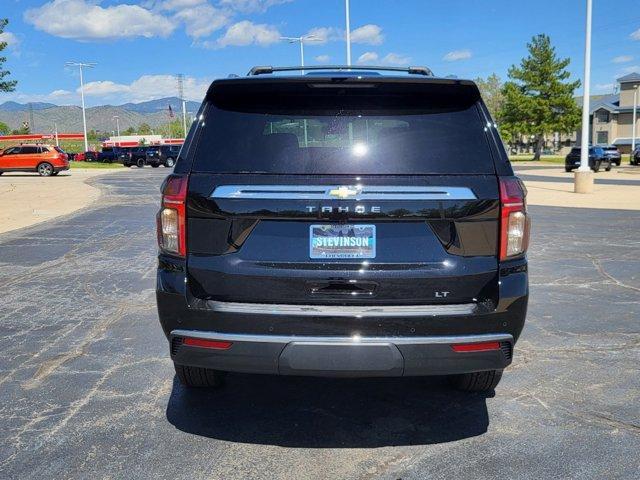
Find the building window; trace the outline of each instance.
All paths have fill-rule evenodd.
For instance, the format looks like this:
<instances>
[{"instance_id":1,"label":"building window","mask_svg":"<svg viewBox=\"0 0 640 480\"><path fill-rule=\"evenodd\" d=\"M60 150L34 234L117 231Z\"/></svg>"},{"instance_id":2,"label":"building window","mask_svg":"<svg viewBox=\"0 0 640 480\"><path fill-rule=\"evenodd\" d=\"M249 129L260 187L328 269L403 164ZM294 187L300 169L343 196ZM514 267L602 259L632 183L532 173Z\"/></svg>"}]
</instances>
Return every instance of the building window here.
<instances>
[{"instance_id":1,"label":"building window","mask_svg":"<svg viewBox=\"0 0 640 480\"><path fill-rule=\"evenodd\" d=\"M600 123L608 123L609 121L609 112L606 110L599 110L596 115L597 121Z\"/></svg>"},{"instance_id":2,"label":"building window","mask_svg":"<svg viewBox=\"0 0 640 480\"><path fill-rule=\"evenodd\" d=\"M597 144L608 144L608 132L606 131L598 131L597 134Z\"/></svg>"}]
</instances>

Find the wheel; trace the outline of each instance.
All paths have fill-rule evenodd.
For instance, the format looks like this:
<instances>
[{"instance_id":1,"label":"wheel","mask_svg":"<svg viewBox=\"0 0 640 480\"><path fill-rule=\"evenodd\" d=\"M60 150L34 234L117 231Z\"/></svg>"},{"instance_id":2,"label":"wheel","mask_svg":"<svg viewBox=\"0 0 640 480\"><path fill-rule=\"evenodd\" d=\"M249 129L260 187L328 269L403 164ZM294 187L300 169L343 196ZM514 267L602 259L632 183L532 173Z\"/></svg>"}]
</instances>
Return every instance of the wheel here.
<instances>
[{"instance_id":1,"label":"wheel","mask_svg":"<svg viewBox=\"0 0 640 480\"><path fill-rule=\"evenodd\" d=\"M174 364L176 375L183 386L194 388L212 388L219 387L223 384L224 372L198 367L193 367Z\"/></svg>"},{"instance_id":2,"label":"wheel","mask_svg":"<svg viewBox=\"0 0 640 480\"><path fill-rule=\"evenodd\" d=\"M565 166L565 172L569 173L573 171L572 170L571 168L566 168Z\"/></svg>"},{"instance_id":3,"label":"wheel","mask_svg":"<svg viewBox=\"0 0 640 480\"><path fill-rule=\"evenodd\" d=\"M165 167L172 168L175 164L175 160L171 157L170 157L166 159L165 163Z\"/></svg>"},{"instance_id":4,"label":"wheel","mask_svg":"<svg viewBox=\"0 0 640 480\"><path fill-rule=\"evenodd\" d=\"M161 165L157 164L151 164L151 167L153 168L157 168Z\"/></svg>"},{"instance_id":5,"label":"wheel","mask_svg":"<svg viewBox=\"0 0 640 480\"><path fill-rule=\"evenodd\" d=\"M472 392L491 392L499 383L502 376L502 370L491 370L487 371L483 371L450 376L450 381L455 388L463 391Z\"/></svg>"},{"instance_id":6,"label":"wheel","mask_svg":"<svg viewBox=\"0 0 640 480\"><path fill-rule=\"evenodd\" d=\"M37 171L40 175L46 177L46 176L50 176L54 173L53 167L50 163L44 162L37 166Z\"/></svg>"},{"instance_id":7,"label":"wheel","mask_svg":"<svg viewBox=\"0 0 640 480\"><path fill-rule=\"evenodd\" d=\"M601 162L599 161L595 163L593 168L592 169L594 173L600 172L599 171L601 166Z\"/></svg>"},{"instance_id":8,"label":"wheel","mask_svg":"<svg viewBox=\"0 0 640 480\"><path fill-rule=\"evenodd\" d=\"M611 171L612 167L612 164L610 163L605 167L605 171L607 172Z\"/></svg>"},{"instance_id":9,"label":"wheel","mask_svg":"<svg viewBox=\"0 0 640 480\"><path fill-rule=\"evenodd\" d=\"M145 164L145 160L141 158L140 158L136 160L136 166L139 168L143 168Z\"/></svg>"}]
</instances>

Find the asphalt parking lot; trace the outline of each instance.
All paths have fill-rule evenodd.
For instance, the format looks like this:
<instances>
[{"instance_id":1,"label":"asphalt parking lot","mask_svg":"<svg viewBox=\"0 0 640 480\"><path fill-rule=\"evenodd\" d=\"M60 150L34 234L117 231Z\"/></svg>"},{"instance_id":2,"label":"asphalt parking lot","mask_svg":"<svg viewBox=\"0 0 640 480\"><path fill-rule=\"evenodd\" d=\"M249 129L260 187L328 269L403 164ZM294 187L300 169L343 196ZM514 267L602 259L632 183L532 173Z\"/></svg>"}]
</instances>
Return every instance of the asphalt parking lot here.
<instances>
[{"instance_id":1,"label":"asphalt parking lot","mask_svg":"<svg viewBox=\"0 0 640 480\"><path fill-rule=\"evenodd\" d=\"M221 391L186 391L175 381L166 343L157 322L154 299L155 245L154 221L160 182L167 171L146 169L89 180L106 191L99 203L70 216L0 235L0 421L0 478L195 478L344 479L507 478L638 478L640 455L640 212L531 206L534 221L530 257L531 302L528 323L515 352L514 362L493 396L463 394L451 390L439 379L391 379L343 380L231 375Z\"/></svg>"}]
</instances>

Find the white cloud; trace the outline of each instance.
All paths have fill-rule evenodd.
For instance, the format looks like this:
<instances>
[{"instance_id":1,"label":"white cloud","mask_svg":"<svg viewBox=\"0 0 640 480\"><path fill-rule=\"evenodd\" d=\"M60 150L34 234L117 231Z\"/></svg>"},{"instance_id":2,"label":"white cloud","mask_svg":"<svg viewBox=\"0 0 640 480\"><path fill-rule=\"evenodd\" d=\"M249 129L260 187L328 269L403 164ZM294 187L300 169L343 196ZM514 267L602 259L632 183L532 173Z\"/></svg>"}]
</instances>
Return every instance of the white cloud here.
<instances>
[{"instance_id":1,"label":"white cloud","mask_svg":"<svg viewBox=\"0 0 640 480\"><path fill-rule=\"evenodd\" d=\"M380 26L373 24L368 24L351 31L351 43L357 43L373 45L379 45L383 43L384 37L382 33L382 29Z\"/></svg>"},{"instance_id":2,"label":"white cloud","mask_svg":"<svg viewBox=\"0 0 640 480\"><path fill-rule=\"evenodd\" d=\"M369 51L371 52L366 52L359 56L357 60L358 65L359 64L367 64L377 62L379 58L379 55L375 52L373 52Z\"/></svg>"},{"instance_id":3,"label":"white cloud","mask_svg":"<svg viewBox=\"0 0 640 480\"><path fill-rule=\"evenodd\" d=\"M640 29L637 30L630 34L630 37L635 40L640 40Z\"/></svg>"},{"instance_id":4,"label":"white cloud","mask_svg":"<svg viewBox=\"0 0 640 480\"><path fill-rule=\"evenodd\" d=\"M315 37L312 43L320 44L324 44L330 41L343 39L344 35L341 31L333 27L315 27L308 31L307 35L312 35Z\"/></svg>"},{"instance_id":5,"label":"white cloud","mask_svg":"<svg viewBox=\"0 0 640 480\"><path fill-rule=\"evenodd\" d=\"M24 13L25 20L37 29L58 37L83 40L108 40L139 36L149 38L159 36L164 38L173 32L175 26L168 18L136 5L122 4L103 7L98 4L81 0L52 0L37 8L29 9Z\"/></svg>"},{"instance_id":6,"label":"white cloud","mask_svg":"<svg viewBox=\"0 0 640 480\"><path fill-rule=\"evenodd\" d=\"M294 0L221 0L220 5L227 7L242 13L260 13L264 12L269 8L273 6L290 2Z\"/></svg>"},{"instance_id":7,"label":"white cloud","mask_svg":"<svg viewBox=\"0 0 640 480\"><path fill-rule=\"evenodd\" d=\"M158 5L160 9L173 11L196 6L201 5L206 3L206 0L164 0Z\"/></svg>"},{"instance_id":8,"label":"white cloud","mask_svg":"<svg viewBox=\"0 0 640 480\"><path fill-rule=\"evenodd\" d=\"M330 57L329 55L323 54L324 55L319 55L315 57L315 60L320 63L327 63L330 61Z\"/></svg>"},{"instance_id":9,"label":"white cloud","mask_svg":"<svg viewBox=\"0 0 640 480\"><path fill-rule=\"evenodd\" d=\"M175 13L174 18L180 22L184 23L186 32L190 36L194 38L199 38L208 36L212 33L228 24L230 20L230 15L225 11L216 8L207 3L183 7ZM189 0L179 0L184 3Z\"/></svg>"},{"instance_id":10,"label":"white cloud","mask_svg":"<svg viewBox=\"0 0 640 480\"><path fill-rule=\"evenodd\" d=\"M633 56L629 55L621 55L613 58L612 61L614 63L626 63L631 61L635 58Z\"/></svg>"},{"instance_id":11,"label":"white cloud","mask_svg":"<svg viewBox=\"0 0 640 480\"><path fill-rule=\"evenodd\" d=\"M229 27L223 36L218 39L215 43L209 42L204 43L204 47L215 48L223 48L227 46L245 46L252 45L267 46L280 41L281 34L274 26L266 24L254 24L253 22L245 20L234 24Z\"/></svg>"},{"instance_id":12,"label":"white cloud","mask_svg":"<svg viewBox=\"0 0 640 480\"><path fill-rule=\"evenodd\" d=\"M10 46L8 47L17 48L20 42L16 35L10 32L5 31L5 32L0 33L0 42L5 42Z\"/></svg>"},{"instance_id":13,"label":"white cloud","mask_svg":"<svg viewBox=\"0 0 640 480\"><path fill-rule=\"evenodd\" d=\"M390 53L382 58L382 64L387 65L400 66L407 65L411 62L411 58L407 56L394 53Z\"/></svg>"},{"instance_id":14,"label":"white cloud","mask_svg":"<svg viewBox=\"0 0 640 480\"><path fill-rule=\"evenodd\" d=\"M632 73L640 73L640 65L630 65L632 66L628 66L621 69L621 75L624 75Z\"/></svg>"},{"instance_id":15,"label":"white cloud","mask_svg":"<svg viewBox=\"0 0 640 480\"><path fill-rule=\"evenodd\" d=\"M603 93L613 93L614 89L614 84L612 83L608 83L606 84L596 84L594 88L595 93L596 92Z\"/></svg>"},{"instance_id":16,"label":"white cloud","mask_svg":"<svg viewBox=\"0 0 640 480\"><path fill-rule=\"evenodd\" d=\"M472 52L466 48L462 50L457 50L448 52L443 58L444 61L451 62L468 59L472 57Z\"/></svg>"}]
</instances>

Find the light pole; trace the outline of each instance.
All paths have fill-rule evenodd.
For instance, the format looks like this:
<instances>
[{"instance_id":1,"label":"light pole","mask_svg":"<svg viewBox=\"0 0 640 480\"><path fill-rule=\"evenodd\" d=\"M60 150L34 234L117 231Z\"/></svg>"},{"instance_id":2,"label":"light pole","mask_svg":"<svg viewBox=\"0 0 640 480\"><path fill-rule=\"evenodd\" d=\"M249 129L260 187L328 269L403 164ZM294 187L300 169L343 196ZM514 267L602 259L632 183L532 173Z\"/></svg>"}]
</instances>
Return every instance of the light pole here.
<instances>
[{"instance_id":1,"label":"light pole","mask_svg":"<svg viewBox=\"0 0 640 480\"><path fill-rule=\"evenodd\" d=\"M113 118L116 122L116 128L117 136L120 137L119 117L119 116L117 115L113 116Z\"/></svg>"},{"instance_id":2,"label":"light pole","mask_svg":"<svg viewBox=\"0 0 640 480\"><path fill-rule=\"evenodd\" d=\"M72 67L79 67L80 77L80 85L81 99L83 122L83 127L84 139L85 151L88 151L89 147L88 146L87 132L86 117L84 95L83 72L83 68L92 68L97 64L95 63L71 62L66 62L65 65Z\"/></svg>"},{"instance_id":3,"label":"light pole","mask_svg":"<svg viewBox=\"0 0 640 480\"><path fill-rule=\"evenodd\" d=\"M301 67L304 67L305 63L304 62L304 41L314 41L319 38L315 35L305 35L298 37L280 37L281 40L285 40L290 43L294 43L299 42L300 46ZM300 71L304 74L304 68Z\"/></svg>"},{"instance_id":4,"label":"light pole","mask_svg":"<svg viewBox=\"0 0 640 480\"><path fill-rule=\"evenodd\" d=\"M637 109L637 103L638 89L639 85L634 85L633 115L632 116L632 137L631 156L632 160L634 155L635 150L636 138L636 131Z\"/></svg>"},{"instance_id":5,"label":"light pole","mask_svg":"<svg viewBox=\"0 0 640 480\"><path fill-rule=\"evenodd\" d=\"M584 84L582 114L581 151L581 157L580 165L575 174L574 192L579 193L591 193L593 190L593 178L589 163L589 120L590 114L589 110L590 90L591 52L591 35L592 13L592 0L587 0L586 18L584 76Z\"/></svg>"},{"instance_id":6,"label":"light pole","mask_svg":"<svg viewBox=\"0 0 640 480\"><path fill-rule=\"evenodd\" d=\"M351 67L351 51L350 28L350 4L349 0L345 0L345 9L346 31L346 43L347 61L347 65Z\"/></svg>"}]
</instances>

